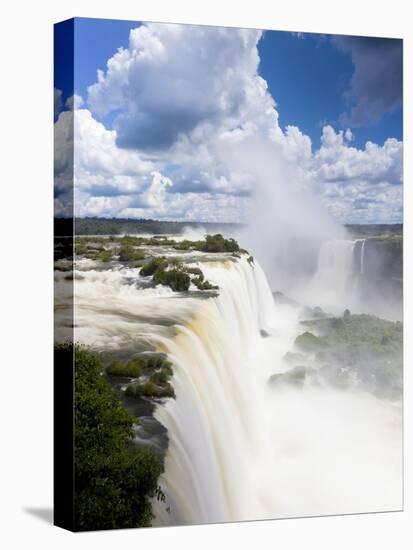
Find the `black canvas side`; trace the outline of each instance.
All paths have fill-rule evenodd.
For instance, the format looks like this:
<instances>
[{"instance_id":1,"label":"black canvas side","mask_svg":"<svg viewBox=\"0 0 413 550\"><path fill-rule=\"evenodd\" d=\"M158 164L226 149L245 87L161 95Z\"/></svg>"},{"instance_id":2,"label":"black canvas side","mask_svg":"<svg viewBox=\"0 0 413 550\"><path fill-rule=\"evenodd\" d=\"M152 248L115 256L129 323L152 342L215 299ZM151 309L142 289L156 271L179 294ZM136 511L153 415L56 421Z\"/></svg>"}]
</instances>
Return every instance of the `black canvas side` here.
<instances>
[{"instance_id":1,"label":"black canvas side","mask_svg":"<svg viewBox=\"0 0 413 550\"><path fill-rule=\"evenodd\" d=\"M74 18L54 25L54 119L55 123L54 156L55 173L54 178L54 191L55 207L54 230L55 292L54 291L55 310L54 327L55 333L54 364L54 525L70 530L75 530L74 519L74 372L73 349L73 255L74 249L73 232L73 112L67 109L66 100L74 94ZM65 277L65 290L64 307L61 287L58 283L59 277ZM67 161L62 164L62 156ZM63 124L65 131L61 132ZM69 288L69 298L66 296Z\"/></svg>"}]
</instances>

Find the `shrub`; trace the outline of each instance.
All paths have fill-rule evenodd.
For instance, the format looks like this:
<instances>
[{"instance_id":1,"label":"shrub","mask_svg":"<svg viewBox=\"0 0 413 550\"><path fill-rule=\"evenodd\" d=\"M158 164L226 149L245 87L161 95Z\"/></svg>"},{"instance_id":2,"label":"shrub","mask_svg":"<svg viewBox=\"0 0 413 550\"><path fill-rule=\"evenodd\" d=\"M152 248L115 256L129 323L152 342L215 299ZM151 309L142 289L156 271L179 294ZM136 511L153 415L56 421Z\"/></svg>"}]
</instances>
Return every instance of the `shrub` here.
<instances>
[{"instance_id":1,"label":"shrub","mask_svg":"<svg viewBox=\"0 0 413 550\"><path fill-rule=\"evenodd\" d=\"M190 284L190 279L189 275L178 269L173 269L166 271L159 269L154 273L153 279L156 284L160 284L168 286L174 291L183 292L188 291Z\"/></svg>"},{"instance_id":2,"label":"shrub","mask_svg":"<svg viewBox=\"0 0 413 550\"><path fill-rule=\"evenodd\" d=\"M137 378L142 374L142 368L140 362L132 360L125 364L118 361L114 361L111 365L106 368L106 373L111 376L121 376Z\"/></svg>"},{"instance_id":3,"label":"shrub","mask_svg":"<svg viewBox=\"0 0 413 550\"><path fill-rule=\"evenodd\" d=\"M111 261L112 257L112 252L109 250L102 250L98 255L99 260L106 263L107 262Z\"/></svg>"},{"instance_id":4,"label":"shrub","mask_svg":"<svg viewBox=\"0 0 413 550\"><path fill-rule=\"evenodd\" d=\"M139 397L158 398L168 398L166 397L175 398L175 393L173 388L169 382L162 386L159 386L149 380L148 382L141 384L131 384L127 386L125 393L128 397L139 398Z\"/></svg>"},{"instance_id":5,"label":"shrub","mask_svg":"<svg viewBox=\"0 0 413 550\"><path fill-rule=\"evenodd\" d=\"M153 373L150 378L150 382L160 385L165 384L167 383L172 373L167 369L162 369Z\"/></svg>"},{"instance_id":6,"label":"shrub","mask_svg":"<svg viewBox=\"0 0 413 550\"><path fill-rule=\"evenodd\" d=\"M122 245L119 252L119 260L123 262L124 261L134 261L141 260L145 258L145 256L144 252L140 250L136 250L132 245L126 244L127 245Z\"/></svg>"},{"instance_id":7,"label":"shrub","mask_svg":"<svg viewBox=\"0 0 413 550\"><path fill-rule=\"evenodd\" d=\"M154 275L154 274L158 269L162 269L163 270L167 268L168 264L167 260L163 257L155 257L150 260L150 261L143 265L139 273L143 276L149 276Z\"/></svg>"},{"instance_id":8,"label":"shrub","mask_svg":"<svg viewBox=\"0 0 413 550\"><path fill-rule=\"evenodd\" d=\"M164 497L158 485L158 479L163 470L161 461L152 450L132 447L134 417L123 406L115 391L101 374L103 367L99 356L84 347L68 345L56 346L56 360L61 365L72 365L73 352L75 357L75 477L74 481L75 493L75 530L88 530L126 528L150 526L153 517L151 503L155 497L163 499Z\"/></svg>"},{"instance_id":9,"label":"shrub","mask_svg":"<svg viewBox=\"0 0 413 550\"><path fill-rule=\"evenodd\" d=\"M206 252L239 252L240 249L238 244L233 238L226 239L220 234L213 235L207 235L204 243L201 249Z\"/></svg>"},{"instance_id":10,"label":"shrub","mask_svg":"<svg viewBox=\"0 0 413 550\"><path fill-rule=\"evenodd\" d=\"M209 281L203 281L200 277L196 277L192 279L192 283L200 290L216 290L220 288L216 285L212 285Z\"/></svg>"},{"instance_id":11,"label":"shrub","mask_svg":"<svg viewBox=\"0 0 413 550\"><path fill-rule=\"evenodd\" d=\"M142 356L140 359L144 361L144 365L143 368L146 369L157 369L161 368L165 365L170 365L169 361L165 360L163 357L159 356Z\"/></svg>"},{"instance_id":12,"label":"shrub","mask_svg":"<svg viewBox=\"0 0 413 550\"><path fill-rule=\"evenodd\" d=\"M185 238L185 240L178 242L174 244L174 248L177 250L185 251L193 249L198 249L198 251L202 243L202 241L194 241L186 240Z\"/></svg>"},{"instance_id":13,"label":"shrub","mask_svg":"<svg viewBox=\"0 0 413 550\"><path fill-rule=\"evenodd\" d=\"M308 372L312 373L312 370L307 368L303 366L297 366L286 372L274 374L270 377L269 381L271 384L278 383L285 383L294 385L299 387L303 386L307 376Z\"/></svg>"},{"instance_id":14,"label":"shrub","mask_svg":"<svg viewBox=\"0 0 413 550\"><path fill-rule=\"evenodd\" d=\"M142 244L145 239L143 239L140 237L136 237L128 235L124 235L120 240L121 245L124 246L138 246Z\"/></svg>"},{"instance_id":15,"label":"shrub","mask_svg":"<svg viewBox=\"0 0 413 550\"><path fill-rule=\"evenodd\" d=\"M84 255L87 251L87 247L85 243L83 242L75 242L75 251L76 255Z\"/></svg>"},{"instance_id":16,"label":"shrub","mask_svg":"<svg viewBox=\"0 0 413 550\"><path fill-rule=\"evenodd\" d=\"M304 351L310 352L317 351L323 346L323 342L316 336L310 332L307 331L297 337L295 341L295 345L300 349Z\"/></svg>"},{"instance_id":17,"label":"shrub","mask_svg":"<svg viewBox=\"0 0 413 550\"><path fill-rule=\"evenodd\" d=\"M185 272L191 275L196 275L202 282L204 279L204 275L200 268L194 268L186 267L185 270Z\"/></svg>"}]
</instances>

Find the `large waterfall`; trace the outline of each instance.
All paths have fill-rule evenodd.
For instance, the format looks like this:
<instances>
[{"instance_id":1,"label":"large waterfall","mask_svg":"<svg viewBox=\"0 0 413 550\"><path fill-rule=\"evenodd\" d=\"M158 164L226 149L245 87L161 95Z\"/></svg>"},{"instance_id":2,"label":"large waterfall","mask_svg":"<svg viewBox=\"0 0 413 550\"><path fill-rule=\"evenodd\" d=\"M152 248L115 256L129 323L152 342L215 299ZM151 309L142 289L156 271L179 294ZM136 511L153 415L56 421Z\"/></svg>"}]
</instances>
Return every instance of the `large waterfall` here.
<instances>
[{"instance_id":1,"label":"large waterfall","mask_svg":"<svg viewBox=\"0 0 413 550\"><path fill-rule=\"evenodd\" d=\"M201 301L196 315L189 324L179 327L175 339L160 338L161 349L167 352L175 365L174 383L176 398L157 408L156 417L167 428L170 442L161 484L166 495L166 504L156 503L157 524L189 524L374 510L401 506L398 481L400 474L400 432L395 428L400 411L368 395L339 392L330 388L272 388L268 382L270 374L287 370L281 358L292 346L299 327L297 313L287 306L275 306L265 276L257 262L252 266L242 261L202 265L208 279L221 286L219 298ZM393 442L383 450L383 440Z\"/></svg>"},{"instance_id":2,"label":"large waterfall","mask_svg":"<svg viewBox=\"0 0 413 550\"><path fill-rule=\"evenodd\" d=\"M168 429L170 443L163 482L171 510L169 518L164 515L163 520L171 524L216 522L263 517L266 507L271 510L271 503L265 500L265 480L267 469L262 461L268 458L266 439L268 430L265 410L261 407L263 390L270 391L267 383L271 368L263 353L264 343L260 330L275 330L275 314L271 292L259 265L251 268L246 261L222 263L219 268L203 264L203 269L209 279L218 284L222 290L218 298L202 302L193 321L180 329L176 339L163 341L164 349L177 366L173 382L178 398L157 409L157 417ZM275 354L272 358L276 364L278 358Z\"/></svg>"},{"instance_id":3,"label":"large waterfall","mask_svg":"<svg viewBox=\"0 0 413 550\"><path fill-rule=\"evenodd\" d=\"M117 266L101 270L80 260L75 276L75 339L97 349L126 354L138 353L148 346L168 354L174 366L172 381L177 398L157 403L155 415L167 430L169 444L165 458L165 470L160 479L167 501L154 503L155 525L174 525L400 509L401 503L402 452L401 405L359 390L340 390L328 384L274 385L269 383L269 376L292 369L283 359L286 351L293 351L295 337L306 329L300 325L300 309L292 304L275 304L266 277L257 261L251 264L246 259L210 261L194 256L193 265L201 267L206 279L219 287L218 295L211 297L190 292L181 294L160 286L149 286L136 268ZM348 275L339 275L343 286L350 271L350 244L344 243L333 257ZM327 260L331 251L328 244L323 262L328 274L335 270ZM63 271L56 283L66 285Z\"/></svg>"}]
</instances>

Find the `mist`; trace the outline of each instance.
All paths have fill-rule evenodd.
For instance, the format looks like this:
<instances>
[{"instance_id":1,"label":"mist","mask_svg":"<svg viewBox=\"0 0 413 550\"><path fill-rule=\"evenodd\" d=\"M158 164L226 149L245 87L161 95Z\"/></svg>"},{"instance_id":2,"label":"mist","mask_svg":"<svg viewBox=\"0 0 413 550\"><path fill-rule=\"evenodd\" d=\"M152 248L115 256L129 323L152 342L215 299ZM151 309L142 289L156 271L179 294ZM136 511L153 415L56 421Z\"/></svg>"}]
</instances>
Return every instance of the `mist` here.
<instances>
[{"instance_id":1,"label":"mist","mask_svg":"<svg viewBox=\"0 0 413 550\"><path fill-rule=\"evenodd\" d=\"M283 152L282 145L270 140L260 139L254 136L225 149L226 162L230 169L236 169L247 174L252 184L252 193L248 203L246 214L246 228L239 233L240 241L260 262L269 280L272 289L290 293L316 270L319 248L326 238L345 238L346 232L342 226L334 221L323 206L311 177L291 161L287 161Z\"/></svg>"},{"instance_id":2,"label":"mist","mask_svg":"<svg viewBox=\"0 0 413 550\"><path fill-rule=\"evenodd\" d=\"M389 319L402 320L402 299L401 292L402 264L395 271L392 266L393 260L374 242L350 233L346 227L335 220L323 204L322 192L310 171L306 171L305 164L286 157L283 145L269 138L265 139L252 136L225 145L220 153L230 171L237 170L252 182L252 193L248 200L245 214L246 224L237 235L243 247L247 248L259 261L265 272L273 292L280 291L303 305L324 307L328 313L338 314L347 309L360 313L370 313Z\"/></svg>"}]
</instances>

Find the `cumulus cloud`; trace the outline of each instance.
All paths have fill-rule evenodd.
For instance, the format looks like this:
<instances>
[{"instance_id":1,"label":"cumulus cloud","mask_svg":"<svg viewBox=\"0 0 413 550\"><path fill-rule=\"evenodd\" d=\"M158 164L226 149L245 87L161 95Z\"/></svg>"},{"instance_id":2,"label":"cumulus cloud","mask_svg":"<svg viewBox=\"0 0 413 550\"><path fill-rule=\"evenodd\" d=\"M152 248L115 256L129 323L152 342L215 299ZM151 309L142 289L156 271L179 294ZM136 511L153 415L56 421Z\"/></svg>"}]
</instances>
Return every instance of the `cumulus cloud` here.
<instances>
[{"instance_id":1,"label":"cumulus cloud","mask_svg":"<svg viewBox=\"0 0 413 550\"><path fill-rule=\"evenodd\" d=\"M313 179L318 185L325 203L335 218L343 222L372 222L376 221L389 222L396 222L401 220L402 214L402 184L403 147L401 142L393 138L387 139L384 144L380 146L371 142L367 142L364 149L359 149L349 146L344 131L337 132L330 126L325 126L323 130L320 149L313 155L310 172Z\"/></svg>"},{"instance_id":2,"label":"cumulus cloud","mask_svg":"<svg viewBox=\"0 0 413 550\"><path fill-rule=\"evenodd\" d=\"M56 120L61 110L62 106L62 90L58 89L59 88L54 88L54 120Z\"/></svg>"},{"instance_id":3,"label":"cumulus cloud","mask_svg":"<svg viewBox=\"0 0 413 550\"><path fill-rule=\"evenodd\" d=\"M342 117L343 121L354 126L375 122L385 113L393 111L402 104L403 42L399 39L395 39L349 36L332 36L332 43L340 50L351 54L354 67L354 73L351 79L350 87L344 94L350 105L350 113L345 113Z\"/></svg>"},{"instance_id":4,"label":"cumulus cloud","mask_svg":"<svg viewBox=\"0 0 413 550\"><path fill-rule=\"evenodd\" d=\"M75 112L74 140L75 146L75 156L74 160L75 172L75 181L77 189L89 192L96 196L131 194L143 192L149 183L148 178L153 169L153 163L147 160L142 159L137 151L127 151L118 147L116 143L117 134L115 130L107 130L103 124L95 120L89 110L81 109Z\"/></svg>"},{"instance_id":5,"label":"cumulus cloud","mask_svg":"<svg viewBox=\"0 0 413 550\"><path fill-rule=\"evenodd\" d=\"M169 149L182 135L187 136L194 132L193 139L199 139L211 125L233 127L241 123L257 99L268 104L268 108L272 107L272 98L266 94L266 83L257 73L259 58L256 46L262 33L255 30L161 24L146 24L130 32L128 48L119 50L107 63L107 72L99 71L97 82L88 88L88 102L93 113L103 115L115 110L121 110L114 123L118 133L117 143L122 147L153 151Z\"/></svg>"},{"instance_id":6,"label":"cumulus cloud","mask_svg":"<svg viewBox=\"0 0 413 550\"><path fill-rule=\"evenodd\" d=\"M78 94L74 94L67 99L65 104L68 109L71 110L79 109L83 106L84 102L83 98L79 95Z\"/></svg>"},{"instance_id":7,"label":"cumulus cloud","mask_svg":"<svg viewBox=\"0 0 413 550\"><path fill-rule=\"evenodd\" d=\"M400 221L401 214L402 143L390 138L381 146L368 142L362 150L352 146L352 130L336 131L330 125L323 128L320 148L314 152L310 138L295 126L279 127L276 104L259 72L259 57L257 45L261 36L260 31L161 24L145 24L131 31L128 48L120 49L108 60L106 70L98 72L97 82L89 87L86 106L77 98L73 98L74 125L76 210L77 215L123 216L206 221L243 221L251 197L257 189L257 165L263 157L255 153L263 143L284 173L283 185L303 186L322 201L327 209L338 221ZM57 164L62 177L69 154L62 145ZM64 142L64 123L71 116L69 111L61 113L56 124ZM104 127L107 114L114 121L112 129ZM268 170L268 185L279 185Z\"/></svg>"},{"instance_id":8,"label":"cumulus cloud","mask_svg":"<svg viewBox=\"0 0 413 550\"><path fill-rule=\"evenodd\" d=\"M320 149L314 154L313 165L318 178L325 182L340 182L344 185L356 179L373 182L386 181L391 185L402 184L402 143L394 138L387 139L384 144L380 146L371 142L367 142L364 149L359 149L349 146L345 141L343 131L336 132L331 126L325 126L323 130Z\"/></svg>"}]
</instances>

